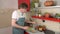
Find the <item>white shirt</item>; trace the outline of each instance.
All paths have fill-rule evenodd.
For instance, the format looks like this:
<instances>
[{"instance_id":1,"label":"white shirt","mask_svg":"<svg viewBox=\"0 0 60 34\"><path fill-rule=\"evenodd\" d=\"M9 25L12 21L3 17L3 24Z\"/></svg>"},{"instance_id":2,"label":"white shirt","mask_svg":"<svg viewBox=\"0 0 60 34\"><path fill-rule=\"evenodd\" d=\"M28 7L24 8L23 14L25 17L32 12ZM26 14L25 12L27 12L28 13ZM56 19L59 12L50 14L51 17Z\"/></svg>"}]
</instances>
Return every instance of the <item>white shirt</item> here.
<instances>
[{"instance_id":1,"label":"white shirt","mask_svg":"<svg viewBox=\"0 0 60 34\"><path fill-rule=\"evenodd\" d=\"M12 18L18 20L20 18L25 18L26 17L26 13L23 13L19 10L15 10L14 12L13 10L12 17ZM22 14L23 14L23 15L22 16Z\"/></svg>"}]
</instances>

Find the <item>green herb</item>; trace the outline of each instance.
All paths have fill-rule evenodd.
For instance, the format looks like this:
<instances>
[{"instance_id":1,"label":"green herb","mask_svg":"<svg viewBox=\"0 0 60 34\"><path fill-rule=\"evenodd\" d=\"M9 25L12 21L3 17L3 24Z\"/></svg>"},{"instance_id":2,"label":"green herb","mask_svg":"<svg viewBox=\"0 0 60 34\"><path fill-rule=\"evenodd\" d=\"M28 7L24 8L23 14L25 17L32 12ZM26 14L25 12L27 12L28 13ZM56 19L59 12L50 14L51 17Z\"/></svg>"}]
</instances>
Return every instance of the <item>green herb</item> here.
<instances>
[{"instance_id":1,"label":"green herb","mask_svg":"<svg viewBox=\"0 0 60 34\"><path fill-rule=\"evenodd\" d=\"M31 8L35 8L34 2L31 2Z\"/></svg>"}]
</instances>

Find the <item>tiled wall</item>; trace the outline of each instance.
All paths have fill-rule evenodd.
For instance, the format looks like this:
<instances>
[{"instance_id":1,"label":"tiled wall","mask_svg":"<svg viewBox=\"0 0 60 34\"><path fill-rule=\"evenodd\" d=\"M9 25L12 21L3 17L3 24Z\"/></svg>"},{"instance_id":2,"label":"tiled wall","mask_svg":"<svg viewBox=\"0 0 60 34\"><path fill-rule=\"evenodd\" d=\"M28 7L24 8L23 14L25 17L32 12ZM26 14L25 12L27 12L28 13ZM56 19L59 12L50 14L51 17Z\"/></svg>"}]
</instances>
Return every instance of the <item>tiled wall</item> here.
<instances>
[{"instance_id":1,"label":"tiled wall","mask_svg":"<svg viewBox=\"0 0 60 34\"><path fill-rule=\"evenodd\" d=\"M11 15L13 10L18 8L18 0L0 0L0 28L5 27L7 27L11 25Z\"/></svg>"},{"instance_id":2,"label":"tiled wall","mask_svg":"<svg viewBox=\"0 0 60 34\"><path fill-rule=\"evenodd\" d=\"M13 8L11 9L17 9L18 7L18 0L0 0L0 8L4 9L7 8L11 8L9 9Z\"/></svg>"},{"instance_id":3,"label":"tiled wall","mask_svg":"<svg viewBox=\"0 0 60 34\"><path fill-rule=\"evenodd\" d=\"M5 9L0 9L0 28L5 27L11 26L11 15L14 9L10 9L9 8Z\"/></svg>"}]
</instances>

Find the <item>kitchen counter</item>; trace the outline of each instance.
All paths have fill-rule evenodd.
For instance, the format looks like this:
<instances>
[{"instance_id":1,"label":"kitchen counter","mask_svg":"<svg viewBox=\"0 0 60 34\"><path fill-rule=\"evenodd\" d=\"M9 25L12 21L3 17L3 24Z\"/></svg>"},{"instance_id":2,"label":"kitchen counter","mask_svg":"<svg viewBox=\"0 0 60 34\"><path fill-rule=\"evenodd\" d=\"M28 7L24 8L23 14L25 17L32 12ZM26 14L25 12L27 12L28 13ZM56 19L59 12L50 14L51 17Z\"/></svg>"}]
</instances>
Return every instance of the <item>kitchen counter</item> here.
<instances>
[{"instance_id":1,"label":"kitchen counter","mask_svg":"<svg viewBox=\"0 0 60 34\"><path fill-rule=\"evenodd\" d=\"M35 33L29 32L27 33L32 34L44 34L44 32L42 32L36 31Z\"/></svg>"},{"instance_id":2,"label":"kitchen counter","mask_svg":"<svg viewBox=\"0 0 60 34\"><path fill-rule=\"evenodd\" d=\"M55 32L50 30L46 30L42 32L38 31L34 32L36 33L29 32L27 33L32 34L55 34Z\"/></svg>"}]
</instances>

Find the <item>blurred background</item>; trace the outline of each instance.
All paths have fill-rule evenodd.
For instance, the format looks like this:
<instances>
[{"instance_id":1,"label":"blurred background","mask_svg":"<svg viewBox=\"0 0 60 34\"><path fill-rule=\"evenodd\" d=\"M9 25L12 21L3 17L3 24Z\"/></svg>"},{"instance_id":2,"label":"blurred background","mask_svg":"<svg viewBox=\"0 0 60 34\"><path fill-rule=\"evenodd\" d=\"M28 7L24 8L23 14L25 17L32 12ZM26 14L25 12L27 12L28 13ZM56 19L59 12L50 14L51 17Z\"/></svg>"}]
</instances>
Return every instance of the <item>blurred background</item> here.
<instances>
[{"instance_id":1,"label":"blurred background","mask_svg":"<svg viewBox=\"0 0 60 34\"><path fill-rule=\"evenodd\" d=\"M12 13L14 10L18 9L18 0L0 0L0 34L12 34L12 27L11 27L11 15L12 15ZM40 0L41 3L41 6L42 8L41 8L41 11L45 11L41 13L44 14L46 12L52 13L53 15L57 13L60 13L60 8L43 8L44 6L43 4L46 0ZM51 30L55 31L56 29L54 29L54 27L53 28L52 27L51 28L49 28L49 26L56 26L57 27L57 31L58 31L58 27L60 27L59 23L57 23L57 26L56 23L54 23L52 24L52 22L50 23L50 20L49 23L43 23L46 24L47 28ZM56 1L58 3L55 5L60 6L60 0L53 0ZM39 22L39 20L37 18L36 21L38 21ZM51 25L47 25L47 24L51 24ZM30 3L32 0L30 0ZM40 22L42 23L41 21ZM52 25L55 24L55 25ZM30 13L31 14L31 12ZM28 18L29 18L29 17ZM51 28L52 28L52 29ZM59 29L60 30L60 29ZM6 33L7 32L7 33Z\"/></svg>"}]
</instances>

